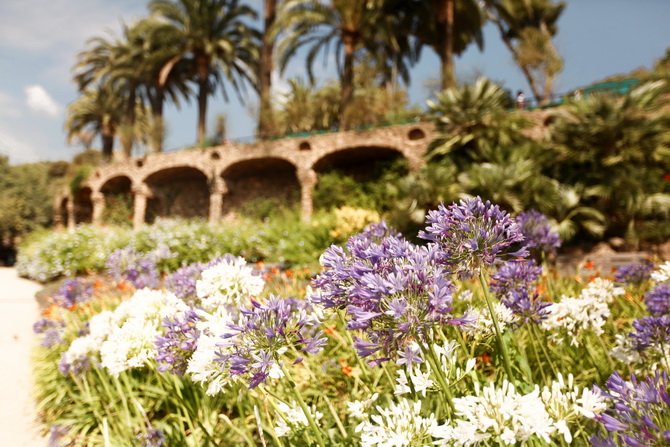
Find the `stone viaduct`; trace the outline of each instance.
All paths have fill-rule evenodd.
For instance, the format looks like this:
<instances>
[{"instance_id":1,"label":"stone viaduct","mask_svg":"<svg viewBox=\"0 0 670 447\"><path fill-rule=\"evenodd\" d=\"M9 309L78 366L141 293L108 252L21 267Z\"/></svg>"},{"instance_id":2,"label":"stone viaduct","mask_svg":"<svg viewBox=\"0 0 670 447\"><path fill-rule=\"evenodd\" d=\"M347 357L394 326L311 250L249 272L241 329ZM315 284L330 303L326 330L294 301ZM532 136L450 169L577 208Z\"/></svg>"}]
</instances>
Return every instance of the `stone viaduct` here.
<instances>
[{"instance_id":1,"label":"stone viaduct","mask_svg":"<svg viewBox=\"0 0 670 447\"><path fill-rule=\"evenodd\" d=\"M313 192L319 173L326 169L344 164L363 170L373 161L398 156L404 157L410 170L420 168L429 142L433 140L433 124L421 122L370 129L318 134L245 144L231 144L201 149L197 148L168 153L152 154L98 167L75 193L65 191L56 198L54 212L56 224L73 230L78 223L88 222L97 225L102 223L107 202L120 194L133 196L132 215L128 217L136 228L158 216L204 217L215 224L242 204L257 197L280 201L299 201L303 219L309 221L313 210Z\"/></svg>"}]
</instances>

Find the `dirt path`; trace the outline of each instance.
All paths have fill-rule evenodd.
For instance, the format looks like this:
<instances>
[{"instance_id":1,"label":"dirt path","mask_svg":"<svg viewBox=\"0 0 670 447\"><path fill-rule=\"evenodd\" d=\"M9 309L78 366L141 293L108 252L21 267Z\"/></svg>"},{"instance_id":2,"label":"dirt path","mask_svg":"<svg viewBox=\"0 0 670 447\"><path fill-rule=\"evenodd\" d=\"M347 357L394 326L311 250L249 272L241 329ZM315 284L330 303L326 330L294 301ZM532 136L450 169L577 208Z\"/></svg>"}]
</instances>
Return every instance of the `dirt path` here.
<instances>
[{"instance_id":1,"label":"dirt path","mask_svg":"<svg viewBox=\"0 0 670 447\"><path fill-rule=\"evenodd\" d=\"M46 447L47 439L39 437L31 394L33 384L30 365L31 350L37 340L31 329L39 314L35 294L42 287L37 283L19 278L14 268L0 267L0 446L23 447Z\"/></svg>"}]
</instances>

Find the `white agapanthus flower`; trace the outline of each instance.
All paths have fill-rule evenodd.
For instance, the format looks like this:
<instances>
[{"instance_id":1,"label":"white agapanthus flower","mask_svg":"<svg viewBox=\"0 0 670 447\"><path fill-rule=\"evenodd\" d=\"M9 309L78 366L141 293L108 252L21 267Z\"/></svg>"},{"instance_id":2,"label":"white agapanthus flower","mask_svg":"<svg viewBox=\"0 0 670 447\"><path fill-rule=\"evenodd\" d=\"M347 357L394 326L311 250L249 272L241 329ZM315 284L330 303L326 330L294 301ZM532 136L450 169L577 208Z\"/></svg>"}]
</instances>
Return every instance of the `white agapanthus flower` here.
<instances>
[{"instance_id":1,"label":"white agapanthus flower","mask_svg":"<svg viewBox=\"0 0 670 447\"><path fill-rule=\"evenodd\" d=\"M277 415L275 425L275 433L280 437L289 435L296 429L307 427L309 422L307 417L299 405L294 401L291 406L283 402L279 402L277 405L279 412L275 411L276 415ZM315 421L319 421L324 415L313 407L308 409L312 417Z\"/></svg>"},{"instance_id":2,"label":"white agapanthus flower","mask_svg":"<svg viewBox=\"0 0 670 447\"><path fill-rule=\"evenodd\" d=\"M476 335L491 336L495 334L493 322L491 318L491 314L487 306L479 309L471 309L470 312L474 319L474 323L465 325L461 327L464 333L471 335ZM509 325L516 322L518 319L514 314L511 309L500 302L494 302L494 309L501 332Z\"/></svg>"},{"instance_id":3,"label":"white agapanthus flower","mask_svg":"<svg viewBox=\"0 0 670 447\"><path fill-rule=\"evenodd\" d=\"M552 382L551 386L545 386L540 393L541 398L557 432L562 435L567 443L571 443L573 438L570 430L568 424L574 422L583 417L590 419L603 411L607 408L607 404L602 393L592 391L586 388L581 388L575 385L573 375L569 374L566 382L560 372L557 380Z\"/></svg>"},{"instance_id":4,"label":"white agapanthus flower","mask_svg":"<svg viewBox=\"0 0 670 447\"><path fill-rule=\"evenodd\" d=\"M220 392L233 380L230 375L222 371L221 364L216 362L216 353L224 349L217 346L222 340L220 336L226 331L227 325L230 321L230 316L223 308L212 314L202 311L198 312L202 320L195 324L200 333L196 348L188 362L186 373L190 375L191 379L195 382L203 383L207 385L206 395L214 395Z\"/></svg>"},{"instance_id":5,"label":"white agapanthus flower","mask_svg":"<svg viewBox=\"0 0 670 447\"><path fill-rule=\"evenodd\" d=\"M202 272L201 277L196 283L196 292L201 301L203 308L210 312L222 307L235 309L241 305L246 305L251 297L259 295L262 291L265 283L262 277L254 274L252 269L242 257L225 259Z\"/></svg>"},{"instance_id":6,"label":"white agapanthus flower","mask_svg":"<svg viewBox=\"0 0 670 447\"><path fill-rule=\"evenodd\" d=\"M353 418L358 419L363 419L368 417L366 412L373 402L377 399L379 395L378 393L374 393L369 399L362 401L357 400L353 402L347 402L347 411L349 415Z\"/></svg>"},{"instance_id":7,"label":"white agapanthus flower","mask_svg":"<svg viewBox=\"0 0 670 447\"><path fill-rule=\"evenodd\" d=\"M77 338L73 340L68 349L63 355L63 360L70 365L83 360L92 356L97 358L102 344L117 326L117 317L115 313L111 311L104 311L93 316L88 322L89 332L88 334Z\"/></svg>"},{"instance_id":8,"label":"white agapanthus flower","mask_svg":"<svg viewBox=\"0 0 670 447\"><path fill-rule=\"evenodd\" d=\"M560 302L554 303L548 308L550 312L545 320L541 323L542 327L550 331L565 330L571 339L571 345L579 346L579 337L585 330L590 330L600 336L603 332L603 327L610 314L608 303L612 301L614 297L625 293L624 289L616 286L611 281L597 278L584 288L578 297L563 296ZM551 338L560 342L563 338L560 333L554 333Z\"/></svg>"},{"instance_id":9,"label":"white agapanthus flower","mask_svg":"<svg viewBox=\"0 0 670 447\"><path fill-rule=\"evenodd\" d=\"M658 283L666 282L670 280L670 261L666 261L666 262L660 265L656 270L651 273L651 278Z\"/></svg>"},{"instance_id":10,"label":"white agapanthus flower","mask_svg":"<svg viewBox=\"0 0 670 447\"><path fill-rule=\"evenodd\" d=\"M137 291L129 300L122 303L114 312L116 324L100 347L101 366L108 368L112 374L116 375L127 369L144 366L145 362L155 357L156 351L155 342L157 337L161 334L160 327L165 317L172 316L188 310L188 306L171 293L158 290L142 289Z\"/></svg>"},{"instance_id":11,"label":"white agapanthus flower","mask_svg":"<svg viewBox=\"0 0 670 447\"><path fill-rule=\"evenodd\" d=\"M410 367L403 369L398 369L397 383L394 390L394 394L399 395L410 393L413 390L425 397L427 390L436 387L439 382L431 368L429 363L424 361L423 363L415 363ZM464 366L458 358L457 351L457 344L453 339L441 345L435 343L432 348L436 355L437 364L440 366L444 378L448 384L454 383L459 381L471 371L476 366L476 359L469 359ZM415 350L419 351L418 344Z\"/></svg>"},{"instance_id":12,"label":"white agapanthus flower","mask_svg":"<svg viewBox=\"0 0 670 447\"><path fill-rule=\"evenodd\" d=\"M528 441L533 435L549 443L550 436L555 429L552 420L539 396L539 388L526 395L519 394L513 385L505 380L499 389L493 383L481 390L476 382L475 394L454 399L455 414L458 418L439 427L434 434L439 440L436 445L455 445L459 446L474 445L488 439L497 440L509 445Z\"/></svg>"},{"instance_id":13,"label":"white agapanthus flower","mask_svg":"<svg viewBox=\"0 0 670 447\"><path fill-rule=\"evenodd\" d=\"M431 414L427 417L421 416L421 402L412 402L403 398L398 404L392 404L387 408L376 406L376 410L379 414L370 416L369 420L363 422L356 427L356 432L361 434L360 446L365 447L384 447L418 445L428 445L438 426L435 416Z\"/></svg>"}]
</instances>

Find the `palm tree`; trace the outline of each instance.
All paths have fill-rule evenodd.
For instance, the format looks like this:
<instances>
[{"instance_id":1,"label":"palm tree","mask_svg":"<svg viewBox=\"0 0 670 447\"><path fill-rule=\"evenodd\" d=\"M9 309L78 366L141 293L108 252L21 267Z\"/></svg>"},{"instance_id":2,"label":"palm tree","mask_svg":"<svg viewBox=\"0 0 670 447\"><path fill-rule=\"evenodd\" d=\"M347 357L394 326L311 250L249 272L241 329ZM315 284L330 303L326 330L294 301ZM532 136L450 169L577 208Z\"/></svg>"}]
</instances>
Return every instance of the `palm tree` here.
<instances>
[{"instance_id":1,"label":"palm tree","mask_svg":"<svg viewBox=\"0 0 670 447\"><path fill-rule=\"evenodd\" d=\"M192 62L181 57L175 57L173 49L180 43L179 38L175 34L171 25L154 17L142 19L136 26L137 32L145 36L143 40L142 79L140 86L140 93L146 102L150 105L151 117L148 121L149 140L152 152L162 152L165 127L163 117L164 104L167 99L179 108L182 97L188 101L192 93L188 83L189 72L192 72Z\"/></svg>"},{"instance_id":2,"label":"palm tree","mask_svg":"<svg viewBox=\"0 0 670 447\"><path fill-rule=\"evenodd\" d=\"M482 29L485 19L477 0L395 0L399 7L409 13L401 23L401 31L413 36L418 40L418 52L422 45L429 45L439 57L441 66L441 90L456 86L453 56L462 54L473 41L477 43L479 48L483 49L483 38Z\"/></svg>"},{"instance_id":3,"label":"palm tree","mask_svg":"<svg viewBox=\"0 0 670 447\"><path fill-rule=\"evenodd\" d=\"M521 132L530 125L529 121L517 113L509 113L508 109L511 102L508 92L504 91L500 86L485 78L479 78L474 84L466 85L461 88L450 88L438 94L435 101L428 101L429 117L436 124L437 137L430 145L428 157L434 160L448 158L453 161L460 170L465 170L472 162L502 161L507 151L521 145L531 143Z\"/></svg>"},{"instance_id":4,"label":"palm tree","mask_svg":"<svg viewBox=\"0 0 670 447\"><path fill-rule=\"evenodd\" d=\"M497 27L503 41L510 51L527 80L532 91L539 103L543 103L551 97L554 78L562 69L562 60L551 40L558 32L558 28L556 24L566 5L564 2L554 3L550 0L484 0L488 17Z\"/></svg>"},{"instance_id":5,"label":"palm tree","mask_svg":"<svg viewBox=\"0 0 670 447\"><path fill-rule=\"evenodd\" d=\"M358 1L340 0L333 0L327 5L318 0L287 0L281 6L275 25L275 32L284 34L279 43L278 48L280 69L283 73L289 60L295 55L298 49L304 46L309 46L306 58L306 65L310 82L314 82L313 67L314 61L319 54L328 50L331 44L335 47L337 67L341 83L341 93L339 111L340 126L346 129L346 109L351 103L354 92L354 65L356 57L364 50L376 55L380 48L384 48L387 56L390 46L384 44L392 41L393 30L385 13L383 0ZM398 49L407 48L407 45L397 45Z\"/></svg>"},{"instance_id":6,"label":"palm tree","mask_svg":"<svg viewBox=\"0 0 670 447\"><path fill-rule=\"evenodd\" d=\"M171 25L170 32L177 44L172 47L173 55L165 65L163 75L167 76L176 62L181 59L189 59L193 65L193 79L198 87L198 115L197 142L202 145L206 137L206 118L208 97L215 93L216 87L222 86L224 99L228 100L227 92L222 82L224 77L231 85L242 102L241 91L247 81L256 86L255 74L257 73L258 52L260 33L254 28L246 24L244 20L256 18L256 13L246 5L240 5L238 0L155 0L149 3L149 8L154 15Z\"/></svg>"},{"instance_id":7,"label":"palm tree","mask_svg":"<svg viewBox=\"0 0 670 447\"><path fill-rule=\"evenodd\" d=\"M114 139L123 115L124 105L123 98L117 95L115 89L108 83L102 83L96 88L88 88L74 101L68 105L65 124L68 144L76 137L91 130L101 136L103 158L107 161L111 161L113 153Z\"/></svg>"},{"instance_id":8,"label":"palm tree","mask_svg":"<svg viewBox=\"0 0 670 447\"><path fill-rule=\"evenodd\" d=\"M261 47L260 48L260 60L258 82L258 88L260 99L258 126L258 133L261 138L265 138L269 136L273 128L273 114L271 102L271 78L273 67L274 40L272 35L272 31L276 18L277 0L264 0L264 24Z\"/></svg>"}]
</instances>

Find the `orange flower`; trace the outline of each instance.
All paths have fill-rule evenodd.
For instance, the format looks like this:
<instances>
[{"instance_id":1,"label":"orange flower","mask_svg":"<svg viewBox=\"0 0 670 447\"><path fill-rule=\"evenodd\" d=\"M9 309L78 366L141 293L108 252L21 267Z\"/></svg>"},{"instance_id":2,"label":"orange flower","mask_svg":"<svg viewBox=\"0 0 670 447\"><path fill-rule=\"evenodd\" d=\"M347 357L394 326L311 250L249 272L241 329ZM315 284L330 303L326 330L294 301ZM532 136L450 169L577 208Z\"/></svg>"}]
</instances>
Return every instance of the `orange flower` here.
<instances>
[{"instance_id":1,"label":"orange flower","mask_svg":"<svg viewBox=\"0 0 670 447\"><path fill-rule=\"evenodd\" d=\"M596 267L592 261L588 260L584 265L584 268L592 270Z\"/></svg>"},{"instance_id":2,"label":"orange flower","mask_svg":"<svg viewBox=\"0 0 670 447\"><path fill-rule=\"evenodd\" d=\"M352 371L353 371L352 367L348 366L341 368L342 373L349 377L352 375Z\"/></svg>"},{"instance_id":3,"label":"orange flower","mask_svg":"<svg viewBox=\"0 0 670 447\"><path fill-rule=\"evenodd\" d=\"M336 327L335 325L331 326L326 326L324 330L324 333L329 334L333 334L337 332Z\"/></svg>"}]
</instances>

